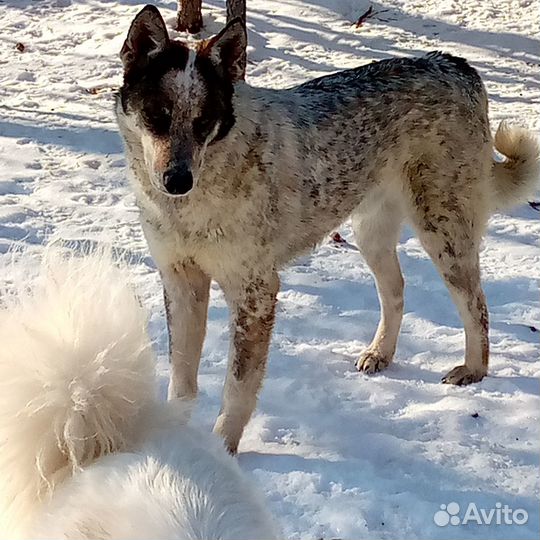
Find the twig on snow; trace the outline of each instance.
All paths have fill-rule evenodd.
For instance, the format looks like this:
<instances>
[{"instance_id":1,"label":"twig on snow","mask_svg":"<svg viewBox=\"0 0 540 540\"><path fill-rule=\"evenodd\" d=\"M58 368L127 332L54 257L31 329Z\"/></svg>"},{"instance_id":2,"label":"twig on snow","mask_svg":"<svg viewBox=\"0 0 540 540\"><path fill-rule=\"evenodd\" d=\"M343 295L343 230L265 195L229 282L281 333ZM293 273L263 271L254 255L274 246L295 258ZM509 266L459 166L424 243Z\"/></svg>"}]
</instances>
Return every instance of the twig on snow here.
<instances>
[{"instance_id":1,"label":"twig on snow","mask_svg":"<svg viewBox=\"0 0 540 540\"><path fill-rule=\"evenodd\" d=\"M383 22L387 22L391 19L382 19L378 17L381 13L385 13L389 11L389 9L383 9L376 11L374 10L371 4L370 7L361 15L360 15L355 24L355 28L361 28L365 22L369 19L375 18Z\"/></svg>"},{"instance_id":2,"label":"twig on snow","mask_svg":"<svg viewBox=\"0 0 540 540\"><path fill-rule=\"evenodd\" d=\"M368 10L363 13L357 20L355 26L356 28L360 28L366 20L373 16L373 6L371 5L368 9Z\"/></svg>"}]
</instances>

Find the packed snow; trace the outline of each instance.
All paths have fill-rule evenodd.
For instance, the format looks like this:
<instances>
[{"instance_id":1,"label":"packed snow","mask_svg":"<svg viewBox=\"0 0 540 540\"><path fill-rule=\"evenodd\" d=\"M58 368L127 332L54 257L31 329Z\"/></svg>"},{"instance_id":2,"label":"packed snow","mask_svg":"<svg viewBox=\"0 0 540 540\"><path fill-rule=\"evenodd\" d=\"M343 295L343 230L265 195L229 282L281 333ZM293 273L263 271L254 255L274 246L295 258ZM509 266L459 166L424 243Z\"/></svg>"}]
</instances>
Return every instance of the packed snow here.
<instances>
[{"instance_id":1,"label":"packed snow","mask_svg":"<svg viewBox=\"0 0 540 540\"><path fill-rule=\"evenodd\" d=\"M438 274L411 231L405 228L398 250L407 285L404 323L395 362L386 372L371 377L355 372L354 361L373 335L378 319L378 301L372 277L357 251L348 223L339 230L347 243L327 242L283 271L277 325L271 348L268 373L257 411L241 441L239 462L261 487L287 538L466 539L539 538L540 387L539 329L540 223L536 209L526 206L492 217L482 251L484 283L491 315L491 364L488 378L464 389L440 384L441 375L462 361L464 346L462 323ZM168 372L166 326L158 276L142 234L112 111L113 93L121 81L120 47L131 20L143 4L130 0L0 0L0 262L4 262L0 285L9 287L17 272L31 274L46 241L69 240L75 248L106 243L131 260L132 279L151 315L150 325L165 389ZM387 0L370 4L365 0L248 0L249 56L248 79L254 85L280 87L298 83L315 76L391 56L410 56L437 49L465 56L481 72L489 92L493 127L506 118L540 132L540 41L540 11L534 0L483 0L477 3L454 0ZM200 397L194 420L210 430L219 408L227 358L227 311L222 293L214 284L200 378ZM221 0L204 1L205 36L220 30L226 9ZM487 514L493 509L491 524L445 524L451 516L462 522L470 502ZM523 511L509 525L495 517L504 505L527 512L528 520L522 525ZM170 27L174 23L175 1L157 1ZM26 256L16 268L10 266L13 245L25 246ZM373 4L374 15L356 29L354 22Z\"/></svg>"}]
</instances>

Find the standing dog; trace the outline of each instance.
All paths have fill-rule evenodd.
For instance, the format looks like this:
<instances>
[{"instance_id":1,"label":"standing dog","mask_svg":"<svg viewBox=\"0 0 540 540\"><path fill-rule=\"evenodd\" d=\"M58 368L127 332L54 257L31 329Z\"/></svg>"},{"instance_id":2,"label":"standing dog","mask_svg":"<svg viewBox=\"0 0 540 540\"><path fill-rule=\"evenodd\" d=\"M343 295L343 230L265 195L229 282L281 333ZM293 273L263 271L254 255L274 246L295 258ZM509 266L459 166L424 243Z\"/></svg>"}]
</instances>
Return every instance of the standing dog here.
<instances>
[{"instance_id":1,"label":"standing dog","mask_svg":"<svg viewBox=\"0 0 540 540\"><path fill-rule=\"evenodd\" d=\"M497 209L521 201L538 177L540 146L526 130L500 127L493 142L490 132L486 91L476 71L463 59L436 52L417 58L387 60L315 79L294 88L277 90L252 87L242 81L238 63L247 39L241 21L232 21L220 34L193 46L171 40L157 8L148 5L135 17L123 47L124 83L117 98L116 114L126 151L145 234L163 281L169 329L172 372L169 397L193 398L197 391L197 373L205 331L210 281L213 277L223 289L230 309L230 355L222 408L215 427L233 453L254 408L264 374L279 285L278 272L287 262L313 247L350 215L360 250L375 275L382 313L376 336L358 360L357 369L371 374L388 366L394 354L403 312L403 279L395 252L402 222L408 220L440 272L462 316L466 338L465 362L445 375L444 382L461 385L482 380L488 369L488 314L480 281L479 246L489 215ZM507 158L502 163L492 161L493 146Z\"/></svg>"},{"instance_id":2,"label":"standing dog","mask_svg":"<svg viewBox=\"0 0 540 540\"><path fill-rule=\"evenodd\" d=\"M125 272L115 267L106 256L96 254L84 258L68 257L51 250L32 292L22 285L14 299L0 311L0 511L0 539L134 540L138 539L179 540L271 539L279 537L263 502L244 477L235 461L227 454L218 438L187 426L185 402L161 403L156 399L155 361L147 333L145 315L126 281Z\"/></svg>"}]
</instances>

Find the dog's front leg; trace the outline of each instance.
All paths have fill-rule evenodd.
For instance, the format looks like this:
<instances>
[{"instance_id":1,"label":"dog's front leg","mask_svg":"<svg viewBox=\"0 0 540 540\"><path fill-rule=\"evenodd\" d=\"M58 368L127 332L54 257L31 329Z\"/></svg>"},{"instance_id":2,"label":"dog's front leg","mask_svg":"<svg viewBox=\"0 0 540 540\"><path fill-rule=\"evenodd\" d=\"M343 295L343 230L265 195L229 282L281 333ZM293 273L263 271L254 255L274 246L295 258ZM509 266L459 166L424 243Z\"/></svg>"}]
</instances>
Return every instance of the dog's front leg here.
<instances>
[{"instance_id":1,"label":"dog's front leg","mask_svg":"<svg viewBox=\"0 0 540 540\"><path fill-rule=\"evenodd\" d=\"M196 264L184 262L169 266L161 269L169 335L169 348L171 371L168 393L168 399L180 398L193 399L197 393L197 377L202 348L205 336L210 284L210 279Z\"/></svg>"},{"instance_id":2,"label":"dog's front leg","mask_svg":"<svg viewBox=\"0 0 540 540\"><path fill-rule=\"evenodd\" d=\"M276 298L279 287L279 278L276 272L263 277L259 276L240 286L223 286L231 314L231 329L228 370L224 389L222 407L214 431L222 436L230 453L236 453L244 428L256 406L257 397L265 372L269 346L275 315Z\"/></svg>"}]
</instances>

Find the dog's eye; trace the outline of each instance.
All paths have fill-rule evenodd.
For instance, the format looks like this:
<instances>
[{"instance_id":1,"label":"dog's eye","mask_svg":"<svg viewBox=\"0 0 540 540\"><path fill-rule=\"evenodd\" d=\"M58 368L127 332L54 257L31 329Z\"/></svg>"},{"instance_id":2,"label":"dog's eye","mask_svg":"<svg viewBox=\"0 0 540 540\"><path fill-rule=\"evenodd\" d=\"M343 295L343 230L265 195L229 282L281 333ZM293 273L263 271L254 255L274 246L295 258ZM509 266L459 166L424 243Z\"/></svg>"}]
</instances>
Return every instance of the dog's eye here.
<instances>
[{"instance_id":1,"label":"dog's eye","mask_svg":"<svg viewBox=\"0 0 540 540\"><path fill-rule=\"evenodd\" d=\"M213 128L213 122L203 117L198 117L193 122L193 133L196 140L201 144L205 142L207 138L210 134Z\"/></svg>"},{"instance_id":2,"label":"dog's eye","mask_svg":"<svg viewBox=\"0 0 540 540\"><path fill-rule=\"evenodd\" d=\"M169 132L171 121L171 110L169 106L150 102L143 110L143 116L145 124L150 130L158 135L165 135Z\"/></svg>"}]
</instances>

